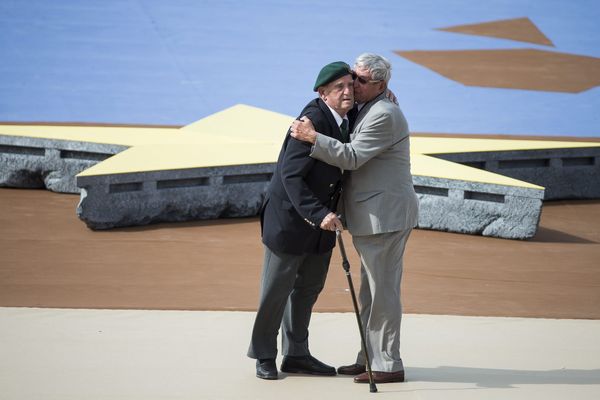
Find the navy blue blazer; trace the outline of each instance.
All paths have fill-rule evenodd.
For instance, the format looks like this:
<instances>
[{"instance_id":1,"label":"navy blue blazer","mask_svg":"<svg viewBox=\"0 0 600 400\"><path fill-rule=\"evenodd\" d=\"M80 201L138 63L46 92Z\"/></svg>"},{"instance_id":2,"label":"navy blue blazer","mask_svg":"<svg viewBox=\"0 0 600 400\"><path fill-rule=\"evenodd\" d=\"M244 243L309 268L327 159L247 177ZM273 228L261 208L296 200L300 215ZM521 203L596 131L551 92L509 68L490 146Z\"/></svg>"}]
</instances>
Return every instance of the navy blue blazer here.
<instances>
[{"instance_id":1,"label":"navy blue blazer","mask_svg":"<svg viewBox=\"0 0 600 400\"><path fill-rule=\"evenodd\" d=\"M312 144L293 139L288 130L279 155L275 171L268 188L261 212L262 242L272 250L293 254L320 254L331 250L335 245L335 232L320 229L320 223L329 212L335 211L341 188L342 171L338 168L310 157ZM307 116L312 122L317 132L342 141L341 132L329 108L320 98L315 98L305 107L300 116Z\"/></svg>"}]
</instances>

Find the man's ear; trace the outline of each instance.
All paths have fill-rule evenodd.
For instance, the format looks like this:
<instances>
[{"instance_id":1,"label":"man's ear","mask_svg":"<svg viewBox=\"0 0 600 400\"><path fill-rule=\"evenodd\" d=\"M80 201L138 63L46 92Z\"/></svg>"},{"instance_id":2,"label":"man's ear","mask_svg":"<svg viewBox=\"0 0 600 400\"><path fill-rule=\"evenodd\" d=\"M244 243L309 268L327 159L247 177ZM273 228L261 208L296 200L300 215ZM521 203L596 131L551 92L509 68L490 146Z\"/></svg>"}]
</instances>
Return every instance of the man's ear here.
<instances>
[{"instance_id":1,"label":"man's ear","mask_svg":"<svg viewBox=\"0 0 600 400\"><path fill-rule=\"evenodd\" d=\"M324 101L326 100L326 92L324 88L322 86L318 88L318 93L321 99Z\"/></svg>"}]
</instances>

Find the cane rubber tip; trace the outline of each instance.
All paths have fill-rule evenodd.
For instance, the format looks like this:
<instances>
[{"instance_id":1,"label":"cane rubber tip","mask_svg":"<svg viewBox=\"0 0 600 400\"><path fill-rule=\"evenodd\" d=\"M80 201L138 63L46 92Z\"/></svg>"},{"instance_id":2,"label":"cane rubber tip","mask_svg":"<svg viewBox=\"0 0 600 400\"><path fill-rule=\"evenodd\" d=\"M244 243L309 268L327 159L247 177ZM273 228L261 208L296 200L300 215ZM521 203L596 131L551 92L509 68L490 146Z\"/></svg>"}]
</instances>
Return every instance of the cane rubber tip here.
<instances>
[{"instance_id":1,"label":"cane rubber tip","mask_svg":"<svg viewBox=\"0 0 600 400\"><path fill-rule=\"evenodd\" d=\"M370 391L371 393L375 393L378 392L377 387L376 388L375 384L370 384Z\"/></svg>"}]
</instances>

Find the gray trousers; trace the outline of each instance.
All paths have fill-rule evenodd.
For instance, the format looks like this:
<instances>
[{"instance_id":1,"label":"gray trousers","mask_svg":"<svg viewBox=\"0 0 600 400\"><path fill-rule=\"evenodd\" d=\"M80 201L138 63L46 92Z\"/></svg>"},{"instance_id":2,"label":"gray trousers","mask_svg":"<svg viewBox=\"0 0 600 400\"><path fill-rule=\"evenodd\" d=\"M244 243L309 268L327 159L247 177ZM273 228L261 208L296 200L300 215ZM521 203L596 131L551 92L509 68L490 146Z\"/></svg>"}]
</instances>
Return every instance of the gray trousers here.
<instances>
[{"instance_id":1,"label":"gray trousers","mask_svg":"<svg viewBox=\"0 0 600 400\"><path fill-rule=\"evenodd\" d=\"M277 354L277 339L279 327L282 326L282 355L287 356L304 356L310 354L308 344L308 328L314 303L324 286L331 256L331 251L324 254L314 254L294 255L274 251L265 246L264 260L261 281L261 286L259 304L252 332L251 342L247 353L248 357L257 359L276 358Z\"/></svg>"},{"instance_id":2,"label":"gray trousers","mask_svg":"<svg viewBox=\"0 0 600 400\"><path fill-rule=\"evenodd\" d=\"M404 369L400 353L400 329L402 313L401 298L401 282L403 267L403 256L406 243L412 229L403 231L364 236L353 236L353 243L361 258L361 285L359 295L361 320L366 333L366 343L371 359L372 371L395 372ZM358 354L356 362L362 365L367 364L362 349Z\"/></svg>"}]
</instances>

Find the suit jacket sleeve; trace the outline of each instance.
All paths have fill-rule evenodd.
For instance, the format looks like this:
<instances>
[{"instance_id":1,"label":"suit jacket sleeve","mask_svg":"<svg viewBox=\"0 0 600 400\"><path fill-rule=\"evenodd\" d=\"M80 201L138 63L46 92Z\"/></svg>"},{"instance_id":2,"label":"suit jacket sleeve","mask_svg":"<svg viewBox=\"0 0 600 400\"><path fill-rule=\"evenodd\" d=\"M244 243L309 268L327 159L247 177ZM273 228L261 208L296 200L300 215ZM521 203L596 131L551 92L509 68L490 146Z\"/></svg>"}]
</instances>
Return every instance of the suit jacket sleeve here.
<instances>
[{"instance_id":1,"label":"suit jacket sleeve","mask_svg":"<svg viewBox=\"0 0 600 400\"><path fill-rule=\"evenodd\" d=\"M323 205L308 186L305 179L311 169L317 161L310 157L310 153L311 145L289 137L289 139L281 167L281 176L283 185L290 200L295 209L302 218L315 228L319 227L321 222L330 211L328 208ZM317 117L307 114L310 119Z\"/></svg>"},{"instance_id":2,"label":"suit jacket sleeve","mask_svg":"<svg viewBox=\"0 0 600 400\"><path fill-rule=\"evenodd\" d=\"M364 123L359 132L350 143L343 143L337 140L322 134L317 133L316 141L312 148L310 156L345 170L356 170L372 158L383 152L393 144L392 117L387 113L380 113L371 117Z\"/></svg>"}]
</instances>

